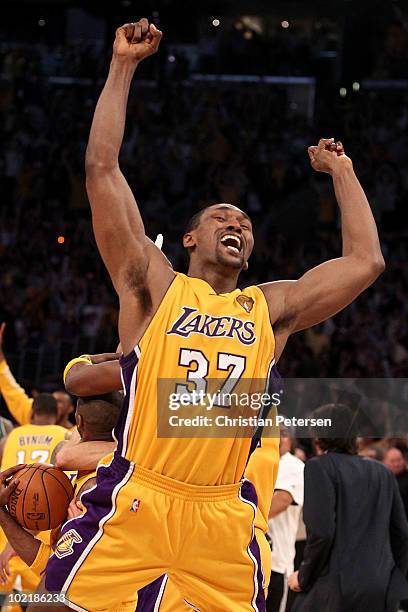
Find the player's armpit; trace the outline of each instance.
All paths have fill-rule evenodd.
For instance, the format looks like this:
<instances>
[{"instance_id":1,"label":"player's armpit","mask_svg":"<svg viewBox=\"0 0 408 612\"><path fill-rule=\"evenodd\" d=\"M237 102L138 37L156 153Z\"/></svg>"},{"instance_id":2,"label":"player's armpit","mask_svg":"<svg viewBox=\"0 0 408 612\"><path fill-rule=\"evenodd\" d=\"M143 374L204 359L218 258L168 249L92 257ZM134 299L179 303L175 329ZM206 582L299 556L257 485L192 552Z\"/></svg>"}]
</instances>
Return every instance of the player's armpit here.
<instances>
[{"instance_id":1,"label":"player's armpit","mask_svg":"<svg viewBox=\"0 0 408 612\"><path fill-rule=\"evenodd\" d=\"M260 285L269 305L272 325L278 330L285 329L288 334L313 326L333 316L352 302L355 298L372 284L385 268L382 260L378 262L350 255L327 261L307 272L298 281L279 281Z\"/></svg>"}]
</instances>

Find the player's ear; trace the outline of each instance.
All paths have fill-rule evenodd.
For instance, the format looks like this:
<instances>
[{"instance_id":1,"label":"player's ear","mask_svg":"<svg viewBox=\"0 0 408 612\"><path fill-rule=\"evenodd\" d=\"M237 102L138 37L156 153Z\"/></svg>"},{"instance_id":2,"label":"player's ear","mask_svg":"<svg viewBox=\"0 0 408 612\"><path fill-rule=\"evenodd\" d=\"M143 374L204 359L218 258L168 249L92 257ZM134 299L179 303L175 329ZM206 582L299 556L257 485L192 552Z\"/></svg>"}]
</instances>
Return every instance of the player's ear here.
<instances>
[{"instance_id":1,"label":"player's ear","mask_svg":"<svg viewBox=\"0 0 408 612\"><path fill-rule=\"evenodd\" d=\"M186 248L191 248L195 246L196 245L196 241L193 233L187 232L189 233L184 234L183 239L183 246Z\"/></svg>"},{"instance_id":2,"label":"player's ear","mask_svg":"<svg viewBox=\"0 0 408 612\"><path fill-rule=\"evenodd\" d=\"M76 411L75 418L76 424L79 432L80 432L82 427L83 427L83 419L82 415L77 412Z\"/></svg>"}]
</instances>

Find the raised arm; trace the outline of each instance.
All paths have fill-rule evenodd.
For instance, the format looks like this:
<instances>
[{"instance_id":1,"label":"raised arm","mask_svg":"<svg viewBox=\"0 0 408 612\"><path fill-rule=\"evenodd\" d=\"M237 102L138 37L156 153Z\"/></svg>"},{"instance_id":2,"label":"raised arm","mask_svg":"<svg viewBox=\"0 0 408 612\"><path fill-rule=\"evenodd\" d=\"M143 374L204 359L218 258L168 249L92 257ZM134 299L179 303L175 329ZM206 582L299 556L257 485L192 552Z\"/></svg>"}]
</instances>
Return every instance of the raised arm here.
<instances>
[{"instance_id":1,"label":"raised arm","mask_svg":"<svg viewBox=\"0 0 408 612\"><path fill-rule=\"evenodd\" d=\"M97 245L120 299L121 312L119 330L125 353L132 348L158 306L174 275L168 260L145 234L144 225L133 194L120 169L118 159L124 133L128 96L133 75L140 61L157 51L162 34L144 18L134 24L127 24L117 30L108 78L96 106L86 154L86 185L92 212L93 227Z\"/></svg>"},{"instance_id":2,"label":"raised arm","mask_svg":"<svg viewBox=\"0 0 408 612\"><path fill-rule=\"evenodd\" d=\"M331 174L338 204L341 211L341 225L343 248L342 256L328 261L314 268L295 281L279 281L260 285L268 302L271 316L278 338L278 354L282 350L288 336L292 333L312 326L334 315L348 305L362 292L373 283L385 267L375 222L366 196L354 172L351 159L345 155L341 143L334 144L333 139L321 139L318 146L309 147L309 157L314 170Z\"/></svg>"},{"instance_id":3,"label":"raised arm","mask_svg":"<svg viewBox=\"0 0 408 612\"><path fill-rule=\"evenodd\" d=\"M7 363L3 350L3 339L6 325L4 322L0 324L0 393L3 397L10 413L13 417L20 425L24 425L30 423L33 399L29 397L21 386L16 381Z\"/></svg>"}]
</instances>

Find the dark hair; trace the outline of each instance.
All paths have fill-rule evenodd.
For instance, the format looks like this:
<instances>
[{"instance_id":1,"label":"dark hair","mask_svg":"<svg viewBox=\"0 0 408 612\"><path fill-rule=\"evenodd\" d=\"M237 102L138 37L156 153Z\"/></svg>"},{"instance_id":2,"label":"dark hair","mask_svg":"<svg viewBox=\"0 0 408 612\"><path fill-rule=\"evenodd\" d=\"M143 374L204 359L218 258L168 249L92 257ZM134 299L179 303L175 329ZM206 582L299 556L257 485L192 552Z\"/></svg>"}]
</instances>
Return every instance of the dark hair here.
<instances>
[{"instance_id":1,"label":"dark hair","mask_svg":"<svg viewBox=\"0 0 408 612\"><path fill-rule=\"evenodd\" d=\"M324 428L319 427L319 435L315 438L315 442L319 447L323 451L335 452L349 454L357 454L358 448L356 434L354 425L356 416L352 409L346 405L342 404L328 404L320 407L313 411L313 417L321 419L330 419L332 426ZM342 437L330 437L334 433Z\"/></svg>"},{"instance_id":2,"label":"dark hair","mask_svg":"<svg viewBox=\"0 0 408 612\"><path fill-rule=\"evenodd\" d=\"M197 228L200 222L202 216L204 212L209 206L205 206L194 214L188 221L185 227L184 234L188 233ZM185 252L186 254L184 258L184 263L186 267L188 267L191 254L191 248L187 248Z\"/></svg>"},{"instance_id":3,"label":"dark hair","mask_svg":"<svg viewBox=\"0 0 408 612\"><path fill-rule=\"evenodd\" d=\"M88 430L91 435L96 436L110 434L115 426L122 406L123 398L123 393L115 391L107 394L84 397L78 397L77 412L81 415Z\"/></svg>"},{"instance_id":4,"label":"dark hair","mask_svg":"<svg viewBox=\"0 0 408 612\"><path fill-rule=\"evenodd\" d=\"M32 409L32 413L36 415L43 415L54 416L56 417L58 413L57 408L57 402L52 394L46 393L40 393L33 399Z\"/></svg>"}]
</instances>

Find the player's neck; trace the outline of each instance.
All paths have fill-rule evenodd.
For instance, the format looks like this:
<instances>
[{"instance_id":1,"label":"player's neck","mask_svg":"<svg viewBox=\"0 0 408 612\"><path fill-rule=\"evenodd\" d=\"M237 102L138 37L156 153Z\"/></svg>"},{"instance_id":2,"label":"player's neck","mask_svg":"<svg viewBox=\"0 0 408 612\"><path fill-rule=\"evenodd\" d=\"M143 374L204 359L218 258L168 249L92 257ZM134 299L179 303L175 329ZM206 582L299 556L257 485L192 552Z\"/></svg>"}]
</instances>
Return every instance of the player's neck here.
<instances>
[{"instance_id":1,"label":"player's neck","mask_svg":"<svg viewBox=\"0 0 408 612\"><path fill-rule=\"evenodd\" d=\"M209 267L204 268L200 262L196 262L190 261L188 272L188 276L199 278L207 282L214 290L217 294L233 292L237 287L237 282L240 271L233 271L229 270L227 274L225 270L216 269Z\"/></svg>"},{"instance_id":2,"label":"player's neck","mask_svg":"<svg viewBox=\"0 0 408 612\"><path fill-rule=\"evenodd\" d=\"M111 432L96 434L89 433L85 431L81 437L81 442L113 442L113 440Z\"/></svg>"},{"instance_id":3,"label":"player's neck","mask_svg":"<svg viewBox=\"0 0 408 612\"><path fill-rule=\"evenodd\" d=\"M33 422L32 420L32 425L45 426L52 426L56 425L55 420L45 418L41 418L37 417Z\"/></svg>"}]
</instances>

